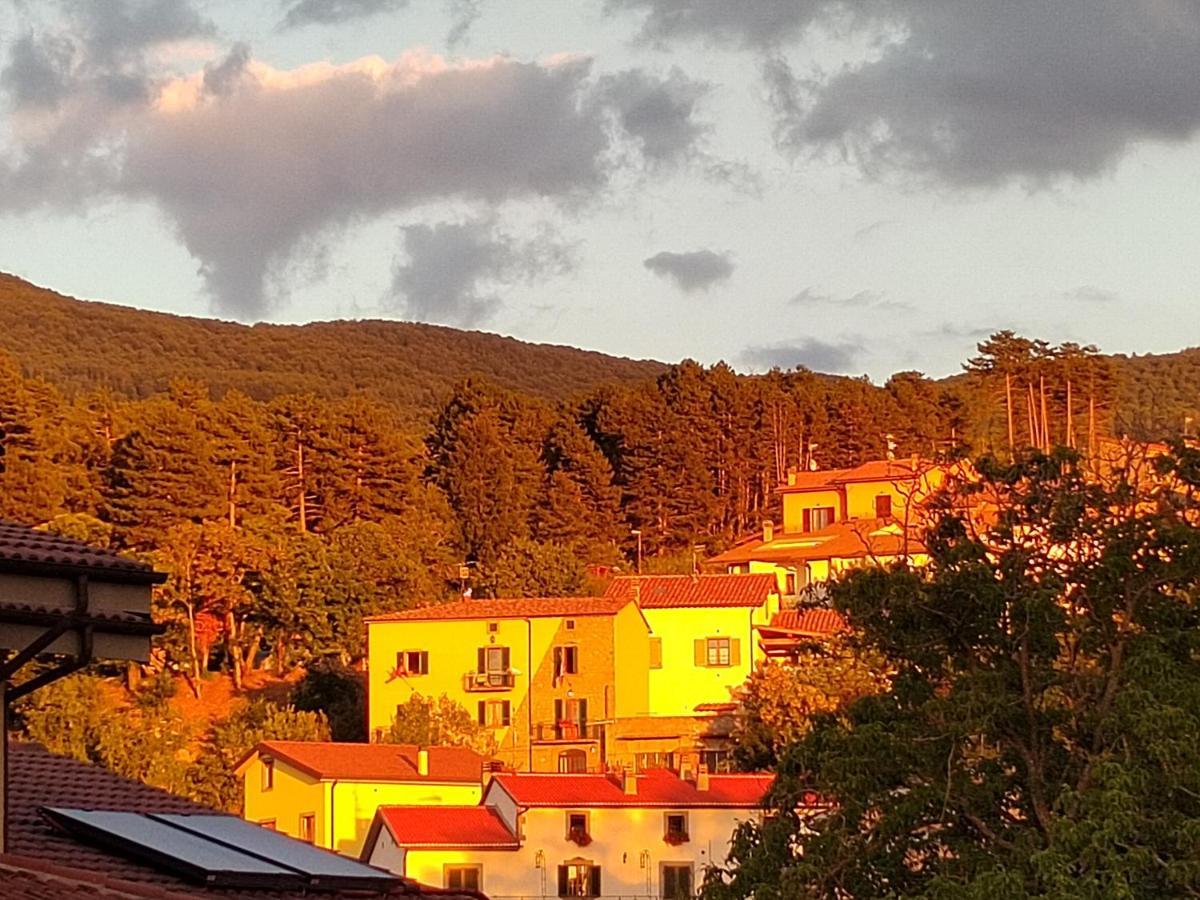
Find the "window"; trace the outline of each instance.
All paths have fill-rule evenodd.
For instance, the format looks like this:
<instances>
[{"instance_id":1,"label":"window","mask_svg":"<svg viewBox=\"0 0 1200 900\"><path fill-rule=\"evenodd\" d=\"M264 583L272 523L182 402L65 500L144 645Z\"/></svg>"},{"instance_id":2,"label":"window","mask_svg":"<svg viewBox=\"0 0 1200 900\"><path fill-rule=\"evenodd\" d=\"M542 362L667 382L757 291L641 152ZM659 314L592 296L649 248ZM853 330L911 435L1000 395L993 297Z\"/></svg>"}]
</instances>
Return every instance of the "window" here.
<instances>
[{"instance_id":1,"label":"window","mask_svg":"<svg viewBox=\"0 0 1200 900\"><path fill-rule=\"evenodd\" d=\"M445 865L444 870L444 887L453 890L468 890L477 891L481 890L482 878L482 865Z\"/></svg>"},{"instance_id":2,"label":"window","mask_svg":"<svg viewBox=\"0 0 1200 900\"><path fill-rule=\"evenodd\" d=\"M583 698L574 698L565 700L559 699L554 700L556 738L562 740L574 740L586 736L588 716L588 701Z\"/></svg>"},{"instance_id":3,"label":"window","mask_svg":"<svg viewBox=\"0 0 1200 900\"><path fill-rule=\"evenodd\" d=\"M662 669L662 638L658 637L651 637L649 645L649 668L654 669Z\"/></svg>"},{"instance_id":4,"label":"window","mask_svg":"<svg viewBox=\"0 0 1200 900\"><path fill-rule=\"evenodd\" d=\"M269 757L263 757L261 760L261 790L266 791L271 790L274 785L275 763L274 759Z\"/></svg>"},{"instance_id":5,"label":"window","mask_svg":"<svg viewBox=\"0 0 1200 900\"><path fill-rule=\"evenodd\" d=\"M587 812L567 812L566 817L566 839L580 846L586 846L592 842L589 831L589 818Z\"/></svg>"},{"instance_id":6,"label":"window","mask_svg":"<svg viewBox=\"0 0 1200 900\"><path fill-rule=\"evenodd\" d=\"M493 645L477 648L477 662L475 684L482 687L499 688L511 687L513 683L510 664L510 649L505 646L497 646Z\"/></svg>"},{"instance_id":7,"label":"window","mask_svg":"<svg viewBox=\"0 0 1200 900\"><path fill-rule=\"evenodd\" d=\"M429 673L428 651L411 650L398 652L396 656L396 674L409 676L416 675L425 675Z\"/></svg>"},{"instance_id":8,"label":"window","mask_svg":"<svg viewBox=\"0 0 1200 900\"><path fill-rule=\"evenodd\" d=\"M701 764L705 766L710 773L727 773L733 771L732 758L730 751L726 750L705 750L701 752Z\"/></svg>"},{"instance_id":9,"label":"window","mask_svg":"<svg viewBox=\"0 0 1200 900\"><path fill-rule=\"evenodd\" d=\"M510 701L505 700L501 701L478 701L478 724L488 727L506 727L511 724L510 713Z\"/></svg>"},{"instance_id":10,"label":"window","mask_svg":"<svg viewBox=\"0 0 1200 900\"><path fill-rule=\"evenodd\" d=\"M558 773L586 773L587 769L587 754L584 750L578 749L574 749L561 752L558 758Z\"/></svg>"},{"instance_id":11,"label":"window","mask_svg":"<svg viewBox=\"0 0 1200 900\"><path fill-rule=\"evenodd\" d=\"M815 507L803 510L802 517L802 530L806 532L817 531L828 527L834 523L834 507Z\"/></svg>"},{"instance_id":12,"label":"window","mask_svg":"<svg viewBox=\"0 0 1200 900\"><path fill-rule=\"evenodd\" d=\"M497 633L499 628L498 622L487 622L487 629L488 633Z\"/></svg>"},{"instance_id":13,"label":"window","mask_svg":"<svg viewBox=\"0 0 1200 900\"><path fill-rule=\"evenodd\" d=\"M575 645L555 646L553 655L554 677L559 678L565 675L579 674L579 648Z\"/></svg>"},{"instance_id":14,"label":"window","mask_svg":"<svg viewBox=\"0 0 1200 900\"><path fill-rule=\"evenodd\" d=\"M693 895L693 872L691 864L681 863L663 863L661 873L661 897L665 900L686 900Z\"/></svg>"},{"instance_id":15,"label":"window","mask_svg":"<svg viewBox=\"0 0 1200 900\"><path fill-rule=\"evenodd\" d=\"M316 817L314 813L307 813L299 815L299 839L311 844L316 842Z\"/></svg>"},{"instance_id":16,"label":"window","mask_svg":"<svg viewBox=\"0 0 1200 900\"><path fill-rule=\"evenodd\" d=\"M635 767L638 773L652 769L675 769L675 756L673 752L643 752L635 754Z\"/></svg>"},{"instance_id":17,"label":"window","mask_svg":"<svg viewBox=\"0 0 1200 900\"><path fill-rule=\"evenodd\" d=\"M793 596L796 594L797 586L796 572L787 572L785 576L785 582L784 593L788 596Z\"/></svg>"},{"instance_id":18,"label":"window","mask_svg":"<svg viewBox=\"0 0 1200 900\"><path fill-rule=\"evenodd\" d=\"M740 640L736 638L720 637L701 638L695 640L695 665L709 667L724 667L740 665Z\"/></svg>"},{"instance_id":19,"label":"window","mask_svg":"<svg viewBox=\"0 0 1200 900\"><path fill-rule=\"evenodd\" d=\"M687 817L686 813L665 813L664 818L664 841L673 845L678 845L689 841Z\"/></svg>"},{"instance_id":20,"label":"window","mask_svg":"<svg viewBox=\"0 0 1200 900\"><path fill-rule=\"evenodd\" d=\"M875 496L875 514L876 518L890 518L892 515L892 496L885 494Z\"/></svg>"},{"instance_id":21,"label":"window","mask_svg":"<svg viewBox=\"0 0 1200 900\"><path fill-rule=\"evenodd\" d=\"M566 630L575 630L575 620L571 619L567 619L565 623Z\"/></svg>"},{"instance_id":22,"label":"window","mask_svg":"<svg viewBox=\"0 0 1200 900\"><path fill-rule=\"evenodd\" d=\"M258 824L265 829L273 831L277 830L276 823L276 819L269 819L265 820L261 820Z\"/></svg>"},{"instance_id":23,"label":"window","mask_svg":"<svg viewBox=\"0 0 1200 900\"><path fill-rule=\"evenodd\" d=\"M600 867L585 861L579 861L562 864L558 868L558 897L599 897L601 893L601 872Z\"/></svg>"}]
</instances>

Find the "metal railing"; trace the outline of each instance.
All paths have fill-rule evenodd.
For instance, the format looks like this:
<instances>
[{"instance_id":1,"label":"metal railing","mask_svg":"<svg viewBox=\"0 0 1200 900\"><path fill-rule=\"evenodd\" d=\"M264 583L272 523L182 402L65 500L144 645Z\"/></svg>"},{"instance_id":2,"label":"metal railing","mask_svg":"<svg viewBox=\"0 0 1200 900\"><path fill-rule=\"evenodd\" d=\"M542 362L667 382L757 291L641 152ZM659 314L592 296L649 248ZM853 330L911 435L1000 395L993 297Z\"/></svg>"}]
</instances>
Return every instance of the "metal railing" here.
<instances>
[{"instance_id":1,"label":"metal railing","mask_svg":"<svg viewBox=\"0 0 1200 900\"><path fill-rule=\"evenodd\" d=\"M464 674L464 689L469 692L481 692L511 690L515 684L515 674L511 672L490 671L484 672L472 671Z\"/></svg>"},{"instance_id":2,"label":"metal railing","mask_svg":"<svg viewBox=\"0 0 1200 900\"><path fill-rule=\"evenodd\" d=\"M536 742L565 741L583 741L600 740L603 736L603 726L592 722L561 721L549 723L535 723L532 728L532 740Z\"/></svg>"}]
</instances>

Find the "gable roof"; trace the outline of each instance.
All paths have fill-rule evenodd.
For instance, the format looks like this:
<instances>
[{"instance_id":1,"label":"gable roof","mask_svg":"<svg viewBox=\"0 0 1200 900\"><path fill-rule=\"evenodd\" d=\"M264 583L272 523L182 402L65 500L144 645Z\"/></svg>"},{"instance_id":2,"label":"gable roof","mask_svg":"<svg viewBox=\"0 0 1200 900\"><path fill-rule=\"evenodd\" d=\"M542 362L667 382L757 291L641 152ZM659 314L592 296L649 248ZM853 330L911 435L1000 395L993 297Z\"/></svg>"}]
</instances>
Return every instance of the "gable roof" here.
<instances>
[{"instance_id":1,"label":"gable roof","mask_svg":"<svg viewBox=\"0 0 1200 900\"><path fill-rule=\"evenodd\" d=\"M238 772L256 754L280 759L316 779L377 782L482 783L483 756L468 748L436 746L427 748L429 756L429 775L420 775L417 768L419 747L411 744L312 742L305 741L260 741L237 765Z\"/></svg>"},{"instance_id":2,"label":"gable roof","mask_svg":"<svg viewBox=\"0 0 1200 900\"><path fill-rule=\"evenodd\" d=\"M360 891L321 893L266 889L213 889L191 882L172 873L77 840L54 828L37 810L41 807L69 807L140 813L192 813L215 815L216 811L154 787L126 779L100 767L55 755L36 744L13 742L9 746L8 825L8 851L12 859L33 860L37 866L52 866L63 877L110 884L135 896L166 898L209 897L225 900L289 900L319 896L338 898L378 896ZM405 878L387 896L416 896L428 894L478 899L472 892L456 894L422 886Z\"/></svg>"},{"instance_id":3,"label":"gable roof","mask_svg":"<svg viewBox=\"0 0 1200 900\"><path fill-rule=\"evenodd\" d=\"M455 601L369 617L364 620L369 623L401 621L429 621L453 619L486 619L599 616L614 615L627 605L630 600L610 597L554 597L550 598L472 599Z\"/></svg>"},{"instance_id":4,"label":"gable roof","mask_svg":"<svg viewBox=\"0 0 1200 900\"><path fill-rule=\"evenodd\" d=\"M705 564L724 565L744 563L752 561L784 563L826 559L855 559L875 557L888 557L925 552L925 547L914 534L905 535L902 528L892 521L881 519L856 519L848 522L836 523L814 532L777 532L771 541L763 541L761 536L751 538L707 560Z\"/></svg>"},{"instance_id":5,"label":"gable roof","mask_svg":"<svg viewBox=\"0 0 1200 900\"><path fill-rule=\"evenodd\" d=\"M643 609L702 607L762 607L771 595L777 593L777 583L773 573L759 574L725 574L618 576L607 587L605 596L637 601Z\"/></svg>"},{"instance_id":6,"label":"gable roof","mask_svg":"<svg viewBox=\"0 0 1200 900\"><path fill-rule=\"evenodd\" d=\"M773 781L773 776L764 774L714 774L709 776L709 788L701 792L693 783L668 770L658 769L627 776L636 779L637 794L626 794L616 777L603 774L567 774L501 773L494 776L489 792L495 789L503 789L518 805L526 807L644 807L733 808L759 808Z\"/></svg>"},{"instance_id":7,"label":"gable roof","mask_svg":"<svg viewBox=\"0 0 1200 900\"><path fill-rule=\"evenodd\" d=\"M91 873L48 864L38 860L8 854L0 855L0 882L5 900L67 900L93 898L124 900L151 898L155 900L183 900L185 895L109 878Z\"/></svg>"},{"instance_id":8,"label":"gable roof","mask_svg":"<svg viewBox=\"0 0 1200 900\"><path fill-rule=\"evenodd\" d=\"M854 467L792 472L788 474L788 481L777 488L779 493L788 493L836 489L848 483L882 481L910 481L920 475L923 466L928 467L929 463L915 462L911 459L901 460L884 460L867 461Z\"/></svg>"},{"instance_id":9,"label":"gable roof","mask_svg":"<svg viewBox=\"0 0 1200 900\"><path fill-rule=\"evenodd\" d=\"M0 572L34 574L55 577L71 577L85 573L96 579L123 583L146 584L162 583L167 575L155 571L150 565L109 551L96 548L82 542L0 519Z\"/></svg>"},{"instance_id":10,"label":"gable roof","mask_svg":"<svg viewBox=\"0 0 1200 900\"><path fill-rule=\"evenodd\" d=\"M769 625L757 626L759 632L782 632L803 636L827 636L847 630L848 626L844 618L835 610L823 607L806 607L781 611L773 616Z\"/></svg>"},{"instance_id":11,"label":"gable roof","mask_svg":"<svg viewBox=\"0 0 1200 900\"><path fill-rule=\"evenodd\" d=\"M386 828L398 846L406 848L520 849L520 841L497 812L490 806L382 806L377 809L376 817L364 847L364 860L368 857L368 849L375 844L380 826Z\"/></svg>"}]
</instances>

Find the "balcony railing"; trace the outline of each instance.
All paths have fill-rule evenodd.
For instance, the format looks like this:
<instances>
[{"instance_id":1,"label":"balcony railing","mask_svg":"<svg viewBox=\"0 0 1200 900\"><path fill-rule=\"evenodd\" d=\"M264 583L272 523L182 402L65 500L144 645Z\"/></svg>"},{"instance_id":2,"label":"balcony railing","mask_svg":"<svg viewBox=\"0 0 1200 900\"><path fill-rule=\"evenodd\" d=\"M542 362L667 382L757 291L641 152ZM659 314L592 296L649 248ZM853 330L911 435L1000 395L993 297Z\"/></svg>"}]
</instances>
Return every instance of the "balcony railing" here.
<instances>
[{"instance_id":1,"label":"balcony railing","mask_svg":"<svg viewBox=\"0 0 1200 900\"><path fill-rule=\"evenodd\" d=\"M469 692L483 692L511 690L515 684L515 674L511 672L503 672L497 671L481 672L473 671L464 674L464 689Z\"/></svg>"},{"instance_id":2,"label":"balcony railing","mask_svg":"<svg viewBox=\"0 0 1200 900\"><path fill-rule=\"evenodd\" d=\"M562 721L550 723L536 723L533 727L533 741L538 742L550 742L593 741L603 739L603 726L593 722Z\"/></svg>"}]
</instances>

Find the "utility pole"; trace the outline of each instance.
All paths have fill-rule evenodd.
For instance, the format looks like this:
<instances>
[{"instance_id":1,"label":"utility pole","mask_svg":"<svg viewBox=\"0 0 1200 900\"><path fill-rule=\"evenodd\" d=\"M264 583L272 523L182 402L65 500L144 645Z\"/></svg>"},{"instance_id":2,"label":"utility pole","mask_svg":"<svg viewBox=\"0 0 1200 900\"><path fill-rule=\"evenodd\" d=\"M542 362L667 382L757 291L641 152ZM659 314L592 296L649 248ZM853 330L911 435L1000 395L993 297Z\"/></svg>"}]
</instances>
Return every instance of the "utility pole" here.
<instances>
[{"instance_id":1,"label":"utility pole","mask_svg":"<svg viewBox=\"0 0 1200 900\"><path fill-rule=\"evenodd\" d=\"M636 563L636 572L639 576L642 571L642 560L643 554L642 533L642 529L633 529L630 533L637 538Z\"/></svg>"}]
</instances>

